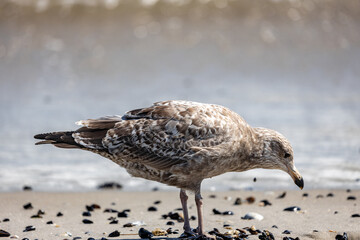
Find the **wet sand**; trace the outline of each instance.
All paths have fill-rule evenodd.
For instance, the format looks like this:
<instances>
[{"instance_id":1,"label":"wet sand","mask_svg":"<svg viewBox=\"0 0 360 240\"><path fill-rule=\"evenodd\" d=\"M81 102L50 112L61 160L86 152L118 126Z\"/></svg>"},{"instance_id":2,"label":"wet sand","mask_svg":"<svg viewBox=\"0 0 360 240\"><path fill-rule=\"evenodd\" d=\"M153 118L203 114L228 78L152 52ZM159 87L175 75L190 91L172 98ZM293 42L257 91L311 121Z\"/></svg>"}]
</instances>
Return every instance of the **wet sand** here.
<instances>
[{"instance_id":1,"label":"wet sand","mask_svg":"<svg viewBox=\"0 0 360 240\"><path fill-rule=\"evenodd\" d=\"M175 220L163 219L162 215L172 212L181 212L176 209L181 207L177 192L132 192L100 191L99 192L77 193L16 192L0 194L0 229L7 231L12 236L16 235L21 239L25 238L34 239L81 239L87 239L91 237L98 239L104 237L108 239L140 239L137 233L140 227L151 231L156 228L178 230L179 234L169 234L166 238L178 238L182 232L182 223ZM345 190L308 190L303 191L287 191L284 198L278 198L283 191L267 192L235 191L225 192L204 192L204 214L206 231L210 231L216 228L222 233L230 230L224 228L224 224L228 224L231 229L242 229L253 226L261 231L268 230L274 235L275 239L281 239L288 237L303 239L334 239L337 234L347 233L349 239L360 239L360 217L351 217L355 214L360 214L359 202L360 196L360 190L353 190L349 192ZM247 212L255 212L260 214L265 218L261 221L241 219ZM118 217L116 212L103 212L108 208L121 212L127 209L131 209L126 218ZM193 199L194 195L189 196L190 216L196 216L196 209ZM82 216L83 212L87 212L86 205L90 206L95 203L101 207L90 212L92 216ZM147 226L123 227L123 224L142 220ZM282 209L296 205L302 209L297 212L287 212ZM234 215L216 215L212 212L214 208L221 212L232 211ZM107 237L116 230L120 232L120 237ZM261 206L261 201L266 199L273 205ZM23 232L26 226L34 226L34 231ZM40 209L45 212L40 218L30 218L37 215ZM252 235L246 230L249 235L248 239L259 239L259 235ZM116 224L110 224L109 217L113 217L119 222ZM241 205L234 205L236 198L241 198ZM27 203L31 203L33 209L23 209ZM256 200L250 204L246 199L253 196ZM84 219L92 220L93 224L83 224ZM197 227L197 220L191 220L192 227ZM156 211L147 211L150 206L156 207ZM175 225L165 225L169 221L173 221ZM291 234L284 234L284 230L289 230ZM54 224L46 224L50 220ZM63 216L57 216L60 211ZM356 200L347 199L351 197Z\"/></svg>"}]
</instances>

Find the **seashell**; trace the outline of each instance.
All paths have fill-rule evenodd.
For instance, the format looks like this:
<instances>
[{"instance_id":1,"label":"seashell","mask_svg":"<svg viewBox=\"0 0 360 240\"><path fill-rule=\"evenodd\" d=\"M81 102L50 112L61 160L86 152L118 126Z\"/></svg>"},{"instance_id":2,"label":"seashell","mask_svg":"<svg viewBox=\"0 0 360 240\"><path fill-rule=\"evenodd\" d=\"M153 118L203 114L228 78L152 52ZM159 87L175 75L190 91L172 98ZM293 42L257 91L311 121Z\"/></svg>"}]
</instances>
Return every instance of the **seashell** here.
<instances>
[{"instance_id":1,"label":"seashell","mask_svg":"<svg viewBox=\"0 0 360 240\"><path fill-rule=\"evenodd\" d=\"M301 210L301 208L296 206L291 206L293 207L288 207L283 210L284 211L291 211L296 212Z\"/></svg>"},{"instance_id":2,"label":"seashell","mask_svg":"<svg viewBox=\"0 0 360 240\"><path fill-rule=\"evenodd\" d=\"M108 235L108 237L119 237L120 236L120 232L116 230L116 231L113 232Z\"/></svg>"},{"instance_id":3,"label":"seashell","mask_svg":"<svg viewBox=\"0 0 360 240\"><path fill-rule=\"evenodd\" d=\"M139 237L143 239L148 238L146 239L151 239L153 236L153 234L149 231L143 228L140 228L138 232Z\"/></svg>"},{"instance_id":4,"label":"seashell","mask_svg":"<svg viewBox=\"0 0 360 240\"><path fill-rule=\"evenodd\" d=\"M31 203L26 203L28 204L23 205L23 208L26 210L33 209L33 207Z\"/></svg>"},{"instance_id":5,"label":"seashell","mask_svg":"<svg viewBox=\"0 0 360 240\"><path fill-rule=\"evenodd\" d=\"M253 212L250 212L248 213L243 217L240 219L248 220L252 220L254 219L260 221L264 219L265 218L261 215L257 213Z\"/></svg>"},{"instance_id":6,"label":"seashell","mask_svg":"<svg viewBox=\"0 0 360 240\"><path fill-rule=\"evenodd\" d=\"M157 228L151 232L153 233L152 234L155 236L166 236L167 235L167 231L159 228Z\"/></svg>"},{"instance_id":7,"label":"seashell","mask_svg":"<svg viewBox=\"0 0 360 240\"><path fill-rule=\"evenodd\" d=\"M81 221L85 224L93 224L93 221L92 221L88 219L84 219Z\"/></svg>"},{"instance_id":8,"label":"seashell","mask_svg":"<svg viewBox=\"0 0 360 240\"><path fill-rule=\"evenodd\" d=\"M285 198L286 194L286 192L283 192L282 194L277 197L277 199L280 199Z\"/></svg>"},{"instance_id":9,"label":"seashell","mask_svg":"<svg viewBox=\"0 0 360 240\"><path fill-rule=\"evenodd\" d=\"M9 237L11 234L8 232L4 230L0 229L0 237Z\"/></svg>"}]
</instances>

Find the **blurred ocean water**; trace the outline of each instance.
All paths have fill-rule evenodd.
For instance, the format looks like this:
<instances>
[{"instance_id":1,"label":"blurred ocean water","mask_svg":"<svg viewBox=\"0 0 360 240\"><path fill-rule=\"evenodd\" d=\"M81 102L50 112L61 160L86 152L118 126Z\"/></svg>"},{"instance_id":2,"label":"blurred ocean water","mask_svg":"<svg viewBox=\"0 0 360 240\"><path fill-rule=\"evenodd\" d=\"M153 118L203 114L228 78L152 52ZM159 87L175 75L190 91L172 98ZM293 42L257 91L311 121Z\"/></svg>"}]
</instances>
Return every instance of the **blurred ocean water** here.
<instances>
[{"instance_id":1,"label":"blurred ocean water","mask_svg":"<svg viewBox=\"0 0 360 240\"><path fill-rule=\"evenodd\" d=\"M360 30L360 1L280 0L267 1L203 0L196 1L182 0L153 0L133 1L127 0L55 1L39 0L17 1L13 0L0 2L0 191L17 191L25 184L41 191L87 191L106 181L118 181L129 191L150 190L154 187L173 189L153 182L130 177L125 170L106 159L88 152L60 149L49 146L35 146L33 135L43 132L76 129L74 121L123 113L128 110L146 106L156 101L172 99L182 99L223 105L242 115L250 125L271 128L283 133L294 146L296 166L305 178L305 188L360 188ZM242 173L229 173L203 182L203 189L296 189L288 174L279 171L253 170Z\"/></svg>"}]
</instances>

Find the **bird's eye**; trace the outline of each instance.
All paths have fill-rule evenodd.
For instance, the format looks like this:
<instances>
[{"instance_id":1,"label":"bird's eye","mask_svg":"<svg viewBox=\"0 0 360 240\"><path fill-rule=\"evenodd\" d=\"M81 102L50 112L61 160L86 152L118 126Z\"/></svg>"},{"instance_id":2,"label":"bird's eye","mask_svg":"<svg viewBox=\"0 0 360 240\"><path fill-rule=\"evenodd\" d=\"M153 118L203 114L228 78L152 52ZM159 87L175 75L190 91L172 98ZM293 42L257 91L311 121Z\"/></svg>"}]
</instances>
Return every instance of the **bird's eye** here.
<instances>
[{"instance_id":1,"label":"bird's eye","mask_svg":"<svg viewBox=\"0 0 360 240\"><path fill-rule=\"evenodd\" d=\"M285 153L284 158L289 158L291 155L289 153Z\"/></svg>"}]
</instances>

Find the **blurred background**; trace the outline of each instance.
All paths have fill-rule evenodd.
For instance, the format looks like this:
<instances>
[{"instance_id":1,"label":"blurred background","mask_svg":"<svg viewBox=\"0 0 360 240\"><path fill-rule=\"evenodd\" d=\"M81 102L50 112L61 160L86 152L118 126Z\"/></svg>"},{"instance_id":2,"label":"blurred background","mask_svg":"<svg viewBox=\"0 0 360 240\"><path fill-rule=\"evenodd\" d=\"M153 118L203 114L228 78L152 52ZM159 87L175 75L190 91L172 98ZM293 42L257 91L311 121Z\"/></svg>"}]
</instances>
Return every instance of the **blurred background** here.
<instances>
[{"instance_id":1,"label":"blurred background","mask_svg":"<svg viewBox=\"0 0 360 240\"><path fill-rule=\"evenodd\" d=\"M135 108L144 107L161 100L180 99L219 104L230 108L245 118L250 125L271 128L283 133L293 145L297 167L305 179L305 188L360 188L360 0L314 0L77 0L1 0L0 8L0 191L17 191L27 184L40 191L89 191L105 181L120 182L127 191L150 190L155 187L162 189L175 189L157 183L130 177L125 170L108 160L89 152L59 149L51 146L35 146L34 134L59 130L71 130L77 128L73 122L83 119L119 114ZM250 189L297 189L286 173L273 170L253 170L242 173L230 173L204 181L203 188L209 190Z\"/></svg>"}]
</instances>

